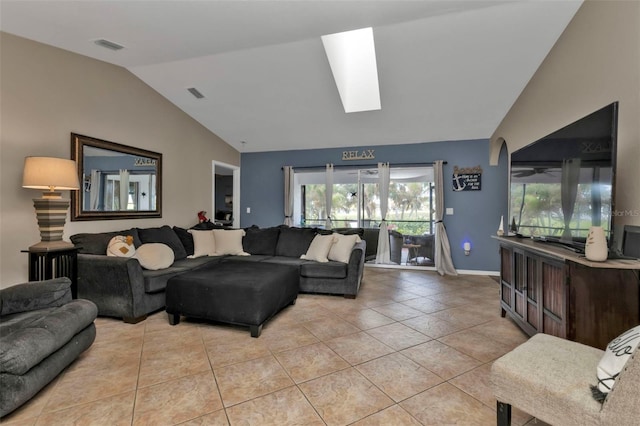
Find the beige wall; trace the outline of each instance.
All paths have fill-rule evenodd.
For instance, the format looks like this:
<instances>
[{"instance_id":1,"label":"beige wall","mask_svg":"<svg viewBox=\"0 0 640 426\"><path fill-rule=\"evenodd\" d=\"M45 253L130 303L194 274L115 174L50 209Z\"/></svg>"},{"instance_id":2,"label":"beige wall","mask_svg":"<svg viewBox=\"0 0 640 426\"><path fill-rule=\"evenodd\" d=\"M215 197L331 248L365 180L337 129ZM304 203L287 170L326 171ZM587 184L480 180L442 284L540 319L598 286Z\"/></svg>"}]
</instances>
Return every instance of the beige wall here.
<instances>
[{"instance_id":1,"label":"beige wall","mask_svg":"<svg viewBox=\"0 0 640 426\"><path fill-rule=\"evenodd\" d=\"M510 153L614 101L619 101L618 144L616 187L615 191L617 215L614 222L619 243L623 223L640 225L640 127L640 1L596 1L588 0L583 4L554 47L491 138L491 151L492 163L497 162L500 146L505 142Z\"/></svg>"},{"instance_id":2,"label":"beige wall","mask_svg":"<svg viewBox=\"0 0 640 426\"><path fill-rule=\"evenodd\" d=\"M70 132L74 132L163 153L163 217L159 219L79 222L66 222L65 236L80 232L96 232L167 224L191 227L197 220L196 211L212 209L212 160L239 166L240 156L238 152L176 107L124 68L0 32L0 167L0 288L27 280L27 256L19 252L40 240L32 199L40 196L39 192L21 188L22 169L25 156L49 156L70 158Z\"/></svg>"}]
</instances>

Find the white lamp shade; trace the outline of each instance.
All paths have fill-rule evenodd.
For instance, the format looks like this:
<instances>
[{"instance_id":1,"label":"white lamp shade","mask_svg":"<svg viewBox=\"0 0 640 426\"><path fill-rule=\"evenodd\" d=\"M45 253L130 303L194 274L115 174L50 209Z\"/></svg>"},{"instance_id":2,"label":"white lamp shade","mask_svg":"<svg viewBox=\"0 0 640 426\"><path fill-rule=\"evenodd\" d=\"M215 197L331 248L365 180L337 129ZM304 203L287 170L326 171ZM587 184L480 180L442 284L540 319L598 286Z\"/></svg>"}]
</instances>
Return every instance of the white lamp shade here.
<instances>
[{"instance_id":1,"label":"white lamp shade","mask_svg":"<svg viewBox=\"0 0 640 426\"><path fill-rule=\"evenodd\" d=\"M79 184L76 165L75 161L66 159L49 157L25 157L22 187L32 189L61 190L79 190Z\"/></svg>"}]
</instances>

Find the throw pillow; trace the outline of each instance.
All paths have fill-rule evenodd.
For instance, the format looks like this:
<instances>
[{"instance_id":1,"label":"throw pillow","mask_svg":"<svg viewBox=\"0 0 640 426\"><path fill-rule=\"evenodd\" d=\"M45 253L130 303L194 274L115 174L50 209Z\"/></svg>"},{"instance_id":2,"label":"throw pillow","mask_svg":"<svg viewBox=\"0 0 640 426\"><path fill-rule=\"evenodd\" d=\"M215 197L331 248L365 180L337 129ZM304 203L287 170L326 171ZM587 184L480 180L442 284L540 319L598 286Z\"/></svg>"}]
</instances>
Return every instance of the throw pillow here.
<instances>
[{"instance_id":1,"label":"throw pillow","mask_svg":"<svg viewBox=\"0 0 640 426\"><path fill-rule=\"evenodd\" d=\"M346 235L335 233L334 236L336 242L331 246L327 259L344 263L348 263L350 259L352 250L354 246L357 242L361 241L360 237L356 234Z\"/></svg>"},{"instance_id":2,"label":"throw pillow","mask_svg":"<svg viewBox=\"0 0 640 426\"><path fill-rule=\"evenodd\" d=\"M281 226L280 229L275 255L280 256L299 258L309 249L310 245L316 234L316 229L312 228L300 228Z\"/></svg>"},{"instance_id":3,"label":"throw pillow","mask_svg":"<svg viewBox=\"0 0 640 426\"><path fill-rule=\"evenodd\" d=\"M235 230L212 230L215 242L215 255L236 255L247 256L250 254L243 251L242 239L246 232L242 229Z\"/></svg>"},{"instance_id":4,"label":"throw pillow","mask_svg":"<svg viewBox=\"0 0 640 426\"><path fill-rule=\"evenodd\" d=\"M321 235L319 234L314 237L306 253L300 256L301 259L312 260L325 263L329 261L328 257L327 257L332 246L335 242L335 238L333 234L331 235Z\"/></svg>"},{"instance_id":5,"label":"throw pillow","mask_svg":"<svg viewBox=\"0 0 640 426\"><path fill-rule=\"evenodd\" d=\"M356 234L361 237L363 237L364 233L364 228L336 228L332 231L343 235L351 235Z\"/></svg>"},{"instance_id":6,"label":"throw pillow","mask_svg":"<svg viewBox=\"0 0 640 426\"><path fill-rule=\"evenodd\" d=\"M639 345L640 341L640 325L625 332L610 342L607 346L604 354L597 367L598 386L592 388L593 395L597 400L602 401L613 387L617 377L623 369L628 360Z\"/></svg>"},{"instance_id":7,"label":"throw pillow","mask_svg":"<svg viewBox=\"0 0 640 426\"><path fill-rule=\"evenodd\" d=\"M172 265L174 261L174 251L168 246L161 243L146 243L148 244L143 244L137 249L135 257L140 263L140 264L144 269L153 270L165 269Z\"/></svg>"},{"instance_id":8,"label":"throw pillow","mask_svg":"<svg viewBox=\"0 0 640 426\"><path fill-rule=\"evenodd\" d=\"M195 258L205 256L214 256L216 251L215 246L215 242L212 230L195 230L191 229L187 231L192 235L193 239L194 247L194 254L187 257L191 258Z\"/></svg>"},{"instance_id":9,"label":"throw pillow","mask_svg":"<svg viewBox=\"0 0 640 426\"><path fill-rule=\"evenodd\" d=\"M263 255L274 256L280 230L279 228L275 227L261 229L256 226L253 226L245 229L246 234L242 241L244 251L252 255Z\"/></svg>"},{"instance_id":10,"label":"throw pillow","mask_svg":"<svg viewBox=\"0 0 640 426\"><path fill-rule=\"evenodd\" d=\"M133 236L134 246L139 247L142 243L139 238L139 236L136 228L131 228L131 229L113 232L93 233L83 233L72 235L70 238L74 245L79 247L78 253L84 254L105 255L109 241L114 237L120 235L128 235Z\"/></svg>"},{"instance_id":11,"label":"throw pillow","mask_svg":"<svg viewBox=\"0 0 640 426\"><path fill-rule=\"evenodd\" d=\"M180 240L186 252L187 256L194 255L194 244L193 237L186 229L175 226L174 225L173 230L176 234Z\"/></svg>"},{"instance_id":12,"label":"throw pillow","mask_svg":"<svg viewBox=\"0 0 640 426\"><path fill-rule=\"evenodd\" d=\"M134 256L136 251L135 247L133 243L133 236L127 236L119 235L121 236L116 236L111 239L108 244L106 254L107 256L116 257L125 257L129 258Z\"/></svg>"},{"instance_id":13,"label":"throw pillow","mask_svg":"<svg viewBox=\"0 0 640 426\"><path fill-rule=\"evenodd\" d=\"M138 232L140 239L143 244L150 243L161 243L170 247L173 251L176 260L185 259L187 255L185 248L176 234L170 226L164 225L165 226L154 228L138 228Z\"/></svg>"}]
</instances>

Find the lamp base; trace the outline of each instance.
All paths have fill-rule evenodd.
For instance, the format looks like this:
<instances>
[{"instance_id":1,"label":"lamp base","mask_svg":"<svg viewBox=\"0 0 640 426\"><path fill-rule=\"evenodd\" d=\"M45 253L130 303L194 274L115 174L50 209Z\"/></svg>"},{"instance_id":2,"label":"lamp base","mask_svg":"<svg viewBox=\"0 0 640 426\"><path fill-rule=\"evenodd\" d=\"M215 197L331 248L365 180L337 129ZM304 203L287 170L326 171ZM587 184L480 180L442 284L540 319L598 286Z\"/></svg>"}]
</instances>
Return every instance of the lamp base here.
<instances>
[{"instance_id":1,"label":"lamp base","mask_svg":"<svg viewBox=\"0 0 640 426\"><path fill-rule=\"evenodd\" d=\"M42 198L37 199L33 199L38 224L41 236L41 242L34 245L29 248L32 251L46 251L72 247L72 243L62 240L63 233L68 209L70 203L68 199Z\"/></svg>"}]
</instances>

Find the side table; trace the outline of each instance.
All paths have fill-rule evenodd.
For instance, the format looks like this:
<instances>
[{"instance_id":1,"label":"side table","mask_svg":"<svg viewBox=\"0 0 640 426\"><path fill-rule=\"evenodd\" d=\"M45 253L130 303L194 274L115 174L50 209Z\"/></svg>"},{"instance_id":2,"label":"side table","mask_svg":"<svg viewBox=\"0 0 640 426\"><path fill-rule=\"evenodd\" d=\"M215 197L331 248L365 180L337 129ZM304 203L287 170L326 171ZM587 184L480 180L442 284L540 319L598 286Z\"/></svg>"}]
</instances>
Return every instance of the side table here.
<instances>
[{"instance_id":1,"label":"side table","mask_svg":"<svg viewBox=\"0 0 640 426\"><path fill-rule=\"evenodd\" d=\"M73 246L67 248L53 249L45 251L31 250L21 250L21 253L29 253L29 281L38 281L61 277L68 277L71 281L72 298L77 299L77 279L78 275L77 268L77 255L80 247Z\"/></svg>"}]
</instances>

